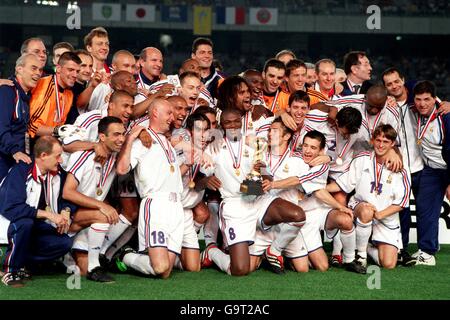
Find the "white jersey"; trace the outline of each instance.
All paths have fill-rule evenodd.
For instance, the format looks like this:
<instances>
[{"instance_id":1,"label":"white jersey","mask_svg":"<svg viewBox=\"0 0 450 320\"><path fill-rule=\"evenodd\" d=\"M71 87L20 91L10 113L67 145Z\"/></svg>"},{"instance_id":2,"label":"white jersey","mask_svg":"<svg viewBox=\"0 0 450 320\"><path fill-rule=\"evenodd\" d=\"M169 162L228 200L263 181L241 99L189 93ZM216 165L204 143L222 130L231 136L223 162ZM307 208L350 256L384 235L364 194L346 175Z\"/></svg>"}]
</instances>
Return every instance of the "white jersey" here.
<instances>
[{"instance_id":1,"label":"white jersey","mask_svg":"<svg viewBox=\"0 0 450 320\"><path fill-rule=\"evenodd\" d=\"M434 109L430 117L425 117L421 116L416 111L415 116L417 126L416 135L416 143L420 146L423 161L428 166L435 169L446 169L447 165L442 156L442 147L444 139L444 130L442 116L437 114L436 108Z\"/></svg>"},{"instance_id":2,"label":"white jersey","mask_svg":"<svg viewBox=\"0 0 450 320\"><path fill-rule=\"evenodd\" d=\"M355 190L355 194L349 202L350 203L368 202L375 206L378 211L384 210L391 205L395 205L405 207L409 207L410 183L407 172L404 170L395 174L382 165L377 163L374 152L364 152L357 155L353 160L348 171L341 175L336 182L344 192L349 193ZM399 224L398 213L382 219L384 224L395 227Z\"/></svg>"},{"instance_id":3,"label":"white jersey","mask_svg":"<svg viewBox=\"0 0 450 320\"><path fill-rule=\"evenodd\" d=\"M107 109L108 103L105 98L113 91L109 83L107 84L103 83L99 83L92 93L87 110L87 111L98 110L102 110Z\"/></svg>"},{"instance_id":4,"label":"white jersey","mask_svg":"<svg viewBox=\"0 0 450 320\"><path fill-rule=\"evenodd\" d=\"M207 148L205 152L212 160L215 167L201 168L201 172L208 176L214 175L222 182L222 186L219 189L223 199L228 198L239 198L243 195L240 191L240 185L245 180L246 175L250 173L253 167L253 159L254 149L253 149L245 144L243 139L237 142L232 142L227 139L224 139L217 152L213 152L211 148Z\"/></svg>"},{"instance_id":5,"label":"white jersey","mask_svg":"<svg viewBox=\"0 0 450 320\"><path fill-rule=\"evenodd\" d=\"M347 96L331 101L324 102L328 105L335 106L339 110L345 107L352 107L360 111L362 118L362 124L358 133L358 141L354 145L354 149L357 151L369 151L373 149L369 143L375 129L378 125L385 124L390 124L398 133L400 128L400 114L397 108L386 105L383 108L377 115L370 115L367 113L365 95L359 95L353 95ZM397 145L399 145L399 140L397 137Z\"/></svg>"},{"instance_id":6,"label":"white jersey","mask_svg":"<svg viewBox=\"0 0 450 320\"><path fill-rule=\"evenodd\" d=\"M133 143L130 158L131 169L135 168L134 173L136 186L139 193L142 198L148 197L153 193L159 192L172 193L176 193L179 197L182 192L182 184L180 170L177 161L177 154L164 135L160 134L156 134L149 129L146 130L152 135L153 143L151 148L146 148L138 138Z\"/></svg>"},{"instance_id":7,"label":"white jersey","mask_svg":"<svg viewBox=\"0 0 450 320\"><path fill-rule=\"evenodd\" d=\"M112 153L103 166L99 163L94 161L95 155L95 151L89 150L91 151L81 151L75 152L70 155L67 168L68 168L67 172L73 174L79 183L77 189L77 191L87 196L103 202L108 193L116 174L116 168L115 164L117 155L116 153Z\"/></svg>"},{"instance_id":8,"label":"white jersey","mask_svg":"<svg viewBox=\"0 0 450 320\"><path fill-rule=\"evenodd\" d=\"M243 136L256 136L267 139L269 130L272 123L275 117L270 117L266 118L263 116L256 120L252 120L252 112L248 111L244 116L243 121L242 132Z\"/></svg>"},{"instance_id":9,"label":"white jersey","mask_svg":"<svg viewBox=\"0 0 450 320\"><path fill-rule=\"evenodd\" d=\"M424 165L420 148L417 142L416 131L417 133L417 118L412 109L412 106L405 102L401 104L399 108L400 116L400 127L399 132L400 144L400 148L402 153L404 166L410 173L414 173L419 171L423 169Z\"/></svg>"},{"instance_id":10,"label":"white jersey","mask_svg":"<svg viewBox=\"0 0 450 320\"><path fill-rule=\"evenodd\" d=\"M63 145L68 145L76 141L81 141L98 142L98 124L101 119L107 116L107 110L94 110L82 114L75 119L74 125L78 126L86 130L83 136L78 133L75 133L63 139ZM67 152L63 152L62 156L63 160L62 167L67 171L68 161L71 154Z\"/></svg>"},{"instance_id":11,"label":"white jersey","mask_svg":"<svg viewBox=\"0 0 450 320\"><path fill-rule=\"evenodd\" d=\"M306 133L315 130L324 134L326 141L326 154L332 158L332 162L330 164L330 170L331 174L340 173L344 172L349 165L354 155L353 145L358 138L358 134L352 134L349 139L345 139L338 132L336 127L332 127L328 122L328 114L318 110L310 110L305 118L304 123L300 133L300 139L303 140Z\"/></svg>"},{"instance_id":12,"label":"white jersey","mask_svg":"<svg viewBox=\"0 0 450 320\"><path fill-rule=\"evenodd\" d=\"M305 211L323 205L323 204L314 197L313 193L318 190L327 188L326 187L329 169L329 165L327 164L311 167L303 161L301 154L297 152L292 153L289 147L281 157L275 157L269 153L268 156L268 164L270 168L270 171L275 181L285 179L294 176L298 177L300 184L298 188L284 189L272 189L270 193L278 197L282 198L295 204L299 204ZM299 202L299 192L304 194L302 201Z\"/></svg>"}]
</instances>

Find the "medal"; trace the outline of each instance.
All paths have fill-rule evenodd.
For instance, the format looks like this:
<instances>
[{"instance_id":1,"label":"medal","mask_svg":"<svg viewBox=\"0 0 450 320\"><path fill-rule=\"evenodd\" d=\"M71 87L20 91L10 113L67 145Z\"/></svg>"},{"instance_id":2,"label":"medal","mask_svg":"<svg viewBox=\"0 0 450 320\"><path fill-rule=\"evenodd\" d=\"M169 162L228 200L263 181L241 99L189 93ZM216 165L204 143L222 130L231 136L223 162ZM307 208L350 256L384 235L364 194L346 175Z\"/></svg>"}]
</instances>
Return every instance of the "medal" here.
<instances>
[{"instance_id":1,"label":"medal","mask_svg":"<svg viewBox=\"0 0 450 320\"><path fill-rule=\"evenodd\" d=\"M391 184L392 180L392 176L391 173L388 177L387 182L389 184Z\"/></svg>"},{"instance_id":2,"label":"medal","mask_svg":"<svg viewBox=\"0 0 450 320\"><path fill-rule=\"evenodd\" d=\"M339 134L337 129L335 129L336 144L336 148L337 158L335 161L336 165L341 166L343 163L343 159L346 152L349 147L350 143L350 138L346 141L341 151L337 153L337 149Z\"/></svg>"},{"instance_id":3,"label":"medal","mask_svg":"<svg viewBox=\"0 0 450 320\"><path fill-rule=\"evenodd\" d=\"M238 156L235 155L233 150L228 140L229 139L225 137L224 140L228 149L230 155L232 159L234 170L235 168L235 173L238 177L240 174L240 167L242 152L243 144L243 140L242 138L239 142L239 145Z\"/></svg>"},{"instance_id":4,"label":"medal","mask_svg":"<svg viewBox=\"0 0 450 320\"><path fill-rule=\"evenodd\" d=\"M379 165L378 165L376 160L376 156L374 154L374 191L376 196L378 196L381 192L380 187L382 186L381 183L382 174L384 166L382 164L380 170L378 170Z\"/></svg>"},{"instance_id":5,"label":"medal","mask_svg":"<svg viewBox=\"0 0 450 320\"><path fill-rule=\"evenodd\" d=\"M103 193L102 189L99 187L96 189L96 192L97 196L101 196Z\"/></svg>"},{"instance_id":6,"label":"medal","mask_svg":"<svg viewBox=\"0 0 450 320\"><path fill-rule=\"evenodd\" d=\"M188 185L190 189L193 189L195 186L195 182L192 180L191 180Z\"/></svg>"},{"instance_id":7,"label":"medal","mask_svg":"<svg viewBox=\"0 0 450 320\"><path fill-rule=\"evenodd\" d=\"M52 210L50 206L48 205L45 207L45 211L50 213L51 211L52 213Z\"/></svg>"},{"instance_id":8,"label":"medal","mask_svg":"<svg viewBox=\"0 0 450 320\"><path fill-rule=\"evenodd\" d=\"M288 154L291 150L290 151L289 146L284 152L283 154L274 165L272 162L272 154L270 151L269 156L269 164L272 174L276 175L274 174L281 165ZM288 164L287 163L284 167L283 171L286 172L289 170Z\"/></svg>"},{"instance_id":9,"label":"medal","mask_svg":"<svg viewBox=\"0 0 450 320\"><path fill-rule=\"evenodd\" d=\"M428 128L431 123L436 117L436 108L435 106L431 115L428 119L424 126L423 130L421 130L421 128L423 125L422 120L422 116L419 115L418 119L417 130L417 136L418 140L417 141L417 145L421 145L423 137ZM430 128L430 132L433 132L432 128Z\"/></svg>"},{"instance_id":10,"label":"medal","mask_svg":"<svg viewBox=\"0 0 450 320\"><path fill-rule=\"evenodd\" d=\"M277 90L276 94L272 103L271 108L270 107L271 112L275 113L274 110L278 110L279 109L278 102L277 104L278 97L280 90Z\"/></svg>"},{"instance_id":11,"label":"medal","mask_svg":"<svg viewBox=\"0 0 450 320\"><path fill-rule=\"evenodd\" d=\"M166 138L166 145L165 143L164 145L162 140L159 136L153 129L149 128L148 127L149 132L152 137L154 141L158 141L159 145L162 147L167 159L167 160L170 165L170 172L173 173L175 172L175 168L173 164L175 161L175 157L169 143Z\"/></svg>"},{"instance_id":12,"label":"medal","mask_svg":"<svg viewBox=\"0 0 450 320\"><path fill-rule=\"evenodd\" d=\"M105 186L107 178L113 169L115 164L116 158L116 154L114 153L110 155L105 164L101 167L100 174L100 179L97 185L96 191L96 195L100 197L103 193L103 189L101 189Z\"/></svg>"}]
</instances>

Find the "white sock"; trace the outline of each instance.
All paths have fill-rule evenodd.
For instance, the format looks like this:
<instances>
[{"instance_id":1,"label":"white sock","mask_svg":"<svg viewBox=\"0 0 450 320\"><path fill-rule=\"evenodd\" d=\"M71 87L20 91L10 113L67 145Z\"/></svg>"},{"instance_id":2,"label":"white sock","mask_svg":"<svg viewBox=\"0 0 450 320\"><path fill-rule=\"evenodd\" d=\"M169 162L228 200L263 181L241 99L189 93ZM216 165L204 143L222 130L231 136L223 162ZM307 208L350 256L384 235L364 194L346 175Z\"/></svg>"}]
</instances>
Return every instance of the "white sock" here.
<instances>
[{"instance_id":1,"label":"white sock","mask_svg":"<svg viewBox=\"0 0 450 320\"><path fill-rule=\"evenodd\" d=\"M126 218L126 217L121 214L119 216L119 221L115 224L110 227L109 231L105 237L105 240L102 247L100 251L100 254L105 254L107 250L117 239L131 224Z\"/></svg>"},{"instance_id":2,"label":"white sock","mask_svg":"<svg viewBox=\"0 0 450 320\"><path fill-rule=\"evenodd\" d=\"M180 270L184 270L183 267L180 257L178 255L175 257L174 266L175 268Z\"/></svg>"},{"instance_id":3,"label":"white sock","mask_svg":"<svg viewBox=\"0 0 450 320\"><path fill-rule=\"evenodd\" d=\"M132 226L128 226L128 227L119 237L107 250L105 254L105 255L107 259L111 260L118 250L123 247L126 243L128 243L133 236L137 229L137 226L131 225Z\"/></svg>"},{"instance_id":4,"label":"white sock","mask_svg":"<svg viewBox=\"0 0 450 320\"><path fill-rule=\"evenodd\" d=\"M289 223L284 223L279 225L280 231L273 242L272 243L270 247L270 251L274 254L279 256L284 249L288 246L290 242L294 240L298 235L300 228L297 226L293 225Z\"/></svg>"},{"instance_id":5,"label":"white sock","mask_svg":"<svg viewBox=\"0 0 450 320\"><path fill-rule=\"evenodd\" d=\"M343 249L343 263L350 263L355 259L356 239L356 235L355 228L354 228L349 232L341 231L340 234L340 239L342 243Z\"/></svg>"},{"instance_id":6,"label":"white sock","mask_svg":"<svg viewBox=\"0 0 450 320\"><path fill-rule=\"evenodd\" d=\"M372 232L372 222L366 223L361 222L358 217L356 220L356 246L359 257L360 256L363 258L367 258L367 247L370 236Z\"/></svg>"},{"instance_id":7,"label":"white sock","mask_svg":"<svg viewBox=\"0 0 450 320\"><path fill-rule=\"evenodd\" d=\"M369 243L367 247L367 252L369 256L373 259L376 264L380 266L379 256L379 252L377 247Z\"/></svg>"},{"instance_id":8,"label":"white sock","mask_svg":"<svg viewBox=\"0 0 450 320\"><path fill-rule=\"evenodd\" d=\"M196 222L195 220L194 222L194 226L196 233L199 233L200 230L204 224Z\"/></svg>"},{"instance_id":9,"label":"white sock","mask_svg":"<svg viewBox=\"0 0 450 320\"><path fill-rule=\"evenodd\" d=\"M332 255L341 255L341 252L343 248L343 245L340 236L341 231L338 231L338 232L334 238L332 244L333 244Z\"/></svg>"},{"instance_id":10,"label":"white sock","mask_svg":"<svg viewBox=\"0 0 450 320\"><path fill-rule=\"evenodd\" d=\"M149 256L147 255L135 253L127 253L123 258L123 262L129 267L133 268L135 270L147 275L151 274L152 275L156 275L156 274L151 265Z\"/></svg>"},{"instance_id":11,"label":"white sock","mask_svg":"<svg viewBox=\"0 0 450 320\"><path fill-rule=\"evenodd\" d=\"M100 266L99 261L99 253L105 239L106 234L109 230L110 224L104 223L94 223L89 227L88 234L88 271L92 271L96 267Z\"/></svg>"},{"instance_id":12,"label":"white sock","mask_svg":"<svg viewBox=\"0 0 450 320\"><path fill-rule=\"evenodd\" d=\"M219 223L218 214L219 204L216 202L211 202L207 204L210 211L210 215L204 226L204 237L206 246L211 243L217 243L217 238L219 230Z\"/></svg>"},{"instance_id":13,"label":"white sock","mask_svg":"<svg viewBox=\"0 0 450 320\"><path fill-rule=\"evenodd\" d=\"M219 268L219 269L228 274L231 275L230 266L230 256L226 254L219 249L217 248L211 248L208 253L210 260L212 260Z\"/></svg>"}]
</instances>

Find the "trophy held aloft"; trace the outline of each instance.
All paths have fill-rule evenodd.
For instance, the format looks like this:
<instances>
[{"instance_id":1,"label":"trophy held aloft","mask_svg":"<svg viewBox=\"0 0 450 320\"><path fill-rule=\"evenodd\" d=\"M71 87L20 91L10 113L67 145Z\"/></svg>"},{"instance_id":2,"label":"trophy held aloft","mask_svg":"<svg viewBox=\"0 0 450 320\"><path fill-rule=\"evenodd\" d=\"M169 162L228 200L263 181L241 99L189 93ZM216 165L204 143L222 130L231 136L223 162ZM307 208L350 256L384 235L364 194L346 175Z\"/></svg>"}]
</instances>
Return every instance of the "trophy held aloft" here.
<instances>
[{"instance_id":1,"label":"trophy held aloft","mask_svg":"<svg viewBox=\"0 0 450 320\"><path fill-rule=\"evenodd\" d=\"M240 188L241 192L247 195L253 195L260 196L264 193L262 185L263 179L261 173L253 169L246 177L246 179L241 183ZM263 162L263 156L267 147L267 143L264 138L256 138L254 143L255 147L255 151L253 159L253 163L254 165L259 162Z\"/></svg>"}]
</instances>

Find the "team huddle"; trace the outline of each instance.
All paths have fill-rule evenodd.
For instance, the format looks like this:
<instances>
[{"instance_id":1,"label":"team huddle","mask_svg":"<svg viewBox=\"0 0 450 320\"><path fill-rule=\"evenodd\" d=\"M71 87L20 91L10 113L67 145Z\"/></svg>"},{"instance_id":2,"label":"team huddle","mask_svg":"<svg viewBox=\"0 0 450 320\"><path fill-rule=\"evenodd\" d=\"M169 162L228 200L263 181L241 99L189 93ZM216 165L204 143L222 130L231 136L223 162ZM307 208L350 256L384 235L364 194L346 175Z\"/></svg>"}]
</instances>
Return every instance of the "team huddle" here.
<instances>
[{"instance_id":1,"label":"team huddle","mask_svg":"<svg viewBox=\"0 0 450 320\"><path fill-rule=\"evenodd\" d=\"M366 273L368 262L391 270L397 266L435 265L438 249L439 216L444 196L450 197L450 143L446 137L450 128L449 103L438 99L434 84L429 81L405 81L399 68L391 67L381 74L382 83L371 83L371 63L363 51L352 51L345 55L342 70L331 59L322 59L313 64L301 61L287 49L266 61L263 70L249 69L238 75L225 76L213 63L213 42L206 38L195 38L190 56L174 75L163 74L163 54L155 47L145 47L137 57L125 49L115 52L108 67L109 41L107 30L98 26L84 37L85 49L75 50L70 43L56 43L53 48L53 67L46 70L47 52L41 38L32 38L25 40L12 77L0 81L0 222L7 231L8 246L1 281L8 286L23 286L35 272L57 261L69 270L78 270L91 281L114 282L113 273L133 271L161 278L169 277L173 269L195 272L213 266L230 275L243 276L263 266L281 275L287 269L307 273L310 268L325 271L331 266L362 274ZM409 206L411 190L416 202L418 251L410 256L408 249L411 218ZM332 242L332 252L329 258L322 246L325 238ZM200 253L199 234L202 229L206 248ZM249 192L247 183L258 186L260 193ZM131 241L137 232L138 246Z\"/></svg>"}]
</instances>

